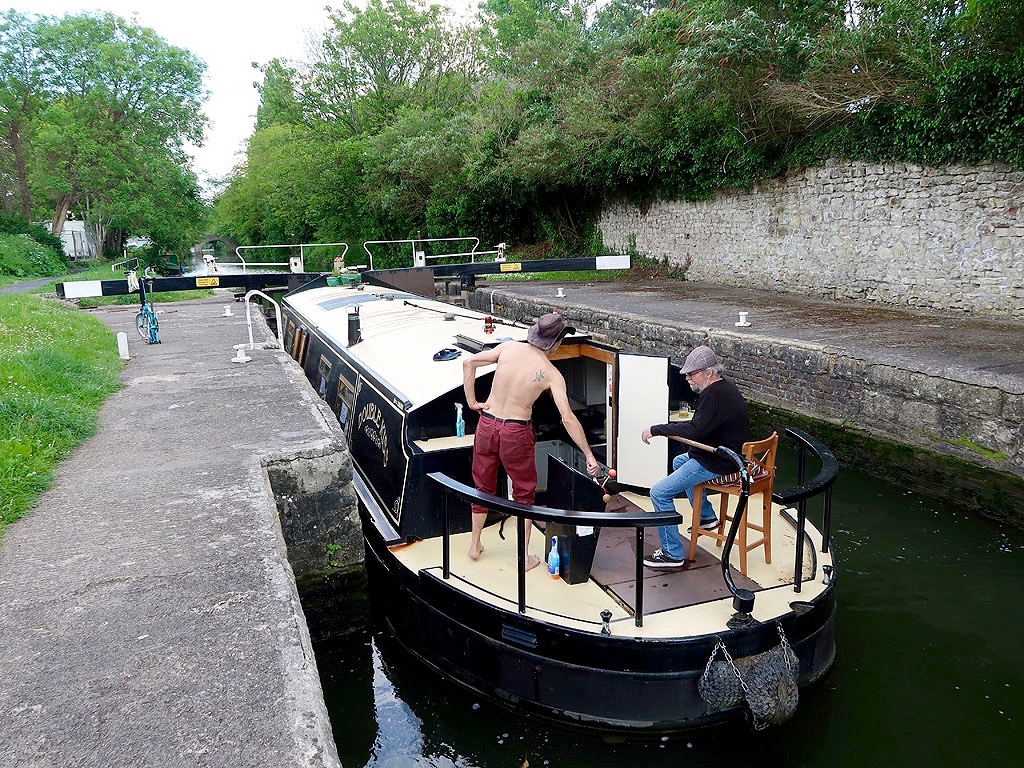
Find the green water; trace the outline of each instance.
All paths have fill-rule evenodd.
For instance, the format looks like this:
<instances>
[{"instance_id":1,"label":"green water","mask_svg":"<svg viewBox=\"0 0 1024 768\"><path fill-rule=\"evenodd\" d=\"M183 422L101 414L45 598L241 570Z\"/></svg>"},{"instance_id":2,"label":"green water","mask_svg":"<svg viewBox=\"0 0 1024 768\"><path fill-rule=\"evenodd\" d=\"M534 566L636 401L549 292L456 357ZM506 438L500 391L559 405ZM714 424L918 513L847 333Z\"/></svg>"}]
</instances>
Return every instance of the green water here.
<instances>
[{"instance_id":1,"label":"green water","mask_svg":"<svg viewBox=\"0 0 1024 768\"><path fill-rule=\"evenodd\" d=\"M663 768L683 766L920 766L1023 765L1020 730L1024 714L1024 667L1018 660L1024 637L1024 534L893 488L856 472L842 471L833 493L833 535L838 567L837 661L822 685L803 693L797 715L782 727L754 733L744 724L670 738L617 742L520 718L442 681L405 653L385 631L371 626L348 641L318 647L318 660L339 751L345 768L407 766L509 768L548 766Z\"/></svg>"}]
</instances>

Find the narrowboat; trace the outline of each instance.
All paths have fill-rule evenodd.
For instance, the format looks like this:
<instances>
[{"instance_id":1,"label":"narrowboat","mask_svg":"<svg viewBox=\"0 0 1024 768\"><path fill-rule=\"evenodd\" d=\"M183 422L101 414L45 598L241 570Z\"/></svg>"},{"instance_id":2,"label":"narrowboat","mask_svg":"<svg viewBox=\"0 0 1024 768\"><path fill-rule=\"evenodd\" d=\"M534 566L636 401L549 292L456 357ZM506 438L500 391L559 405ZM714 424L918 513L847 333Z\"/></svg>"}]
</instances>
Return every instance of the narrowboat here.
<instances>
[{"instance_id":1,"label":"narrowboat","mask_svg":"<svg viewBox=\"0 0 1024 768\"><path fill-rule=\"evenodd\" d=\"M311 281L282 298L282 343L338 418L351 454L372 598L400 643L440 675L517 712L601 730L670 733L745 718L758 727L782 722L794 712L801 690L824 677L835 659L836 566L829 544L829 487L838 469L829 450L803 431L785 430L800 455L800 481L791 490L768 489L769 499L749 493L754 476L737 456L740 494L721 494L733 519L715 538L701 535L686 567L669 572L643 567L642 556L657 548L657 524L690 525L691 509L683 497L674 513L654 514L646 491L669 471L673 456L688 446L658 438L645 445L638 437L645 426L685 417L690 388L668 358L619 350L582 328L566 337L553 359L566 379L568 395L595 454L617 477L602 485L585 474L585 462L563 429L553 402L541 398L533 412L539 482L536 505L528 506L471 488L472 444L477 415L464 406L462 357L507 341L524 343L534 318L505 319L435 299L432 291L411 292L393 274L365 272ZM491 509L479 560L468 558L471 501ZM751 548L739 569L744 524L755 522L771 531L768 544ZM530 546L542 565L527 572L521 547L526 519L535 527ZM809 520L808 501L821 499L824 520L818 528ZM494 368L478 371L477 392L484 400Z\"/></svg>"}]
</instances>

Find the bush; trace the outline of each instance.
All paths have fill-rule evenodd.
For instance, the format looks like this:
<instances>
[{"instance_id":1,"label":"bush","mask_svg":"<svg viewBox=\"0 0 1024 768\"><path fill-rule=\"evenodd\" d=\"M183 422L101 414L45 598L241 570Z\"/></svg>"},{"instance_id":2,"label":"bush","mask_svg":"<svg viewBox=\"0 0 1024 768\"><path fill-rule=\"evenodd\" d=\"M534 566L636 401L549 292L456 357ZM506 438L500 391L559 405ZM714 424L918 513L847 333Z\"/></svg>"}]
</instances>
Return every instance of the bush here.
<instances>
[{"instance_id":1,"label":"bush","mask_svg":"<svg viewBox=\"0 0 1024 768\"><path fill-rule=\"evenodd\" d=\"M39 225L28 223L19 217L0 211L0 234L26 234L39 243L55 250L59 253L63 253L63 244L60 238L51 234L48 230Z\"/></svg>"},{"instance_id":2,"label":"bush","mask_svg":"<svg viewBox=\"0 0 1024 768\"><path fill-rule=\"evenodd\" d=\"M49 276L65 274L69 268L69 262L62 250L57 250L36 240L28 234L0 234L0 275L8 275L18 277Z\"/></svg>"}]
</instances>

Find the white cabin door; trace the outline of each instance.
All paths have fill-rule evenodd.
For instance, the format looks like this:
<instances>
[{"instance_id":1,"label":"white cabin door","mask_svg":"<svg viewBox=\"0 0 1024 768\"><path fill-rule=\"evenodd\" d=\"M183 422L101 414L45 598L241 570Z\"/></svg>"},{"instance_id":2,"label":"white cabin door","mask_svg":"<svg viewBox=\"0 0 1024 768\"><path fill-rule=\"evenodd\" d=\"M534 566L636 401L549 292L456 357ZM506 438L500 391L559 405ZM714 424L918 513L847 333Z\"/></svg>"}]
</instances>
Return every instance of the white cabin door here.
<instances>
[{"instance_id":1,"label":"white cabin door","mask_svg":"<svg viewBox=\"0 0 1024 768\"><path fill-rule=\"evenodd\" d=\"M649 488L657 481L666 476L668 468L668 440L663 437L652 438L650 444L643 444L641 434L646 427L668 422L668 358L620 352L618 356L616 467L619 482Z\"/></svg>"}]
</instances>

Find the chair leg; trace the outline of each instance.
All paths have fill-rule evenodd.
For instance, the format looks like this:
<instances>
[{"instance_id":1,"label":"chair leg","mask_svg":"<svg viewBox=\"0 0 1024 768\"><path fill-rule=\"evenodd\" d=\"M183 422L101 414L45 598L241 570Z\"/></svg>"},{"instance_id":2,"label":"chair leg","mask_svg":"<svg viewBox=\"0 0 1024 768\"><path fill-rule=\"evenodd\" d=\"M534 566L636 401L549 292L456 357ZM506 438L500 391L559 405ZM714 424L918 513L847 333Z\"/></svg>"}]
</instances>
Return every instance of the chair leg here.
<instances>
[{"instance_id":1,"label":"chair leg","mask_svg":"<svg viewBox=\"0 0 1024 768\"><path fill-rule=\"evenodd\" d=\"M691 529L689 535L689 545L688 549L687 560L691 562L695 560L697 548L697 540L699 536L699 515L700 505L696 503L692 506L691 523ZM694 495L695 501L699 498L698 494L703 492L703 486L699 485L695 487Z\"/></svg>"},{"instance_id":2,"label":"chair leg","mask_svg":"<svg viewBox=\"0 0 1024 768\"><path fill-rule=\"evenodd\" d=\"M765 558L766 564L771 564L771 496L766 492L762 493L763 502L762 506L763 512L763 532L765 551Z\"/></svg>"},{"instance_id":3,"label":"chair leg","mask_svg":"<svg viewBox=\"0 0 1024 768\"><path fill-rule=\"evenodd\" d=\"M718 515L719 522L718 527L718 533L720 537L724 537L725 533L726 524L729 519L728 514L728 502L729 494L725 493L719 493L720 501ZM717 545L720 549L723 545L724 538L717 539Z\"/></svg>"}]
</instances>

